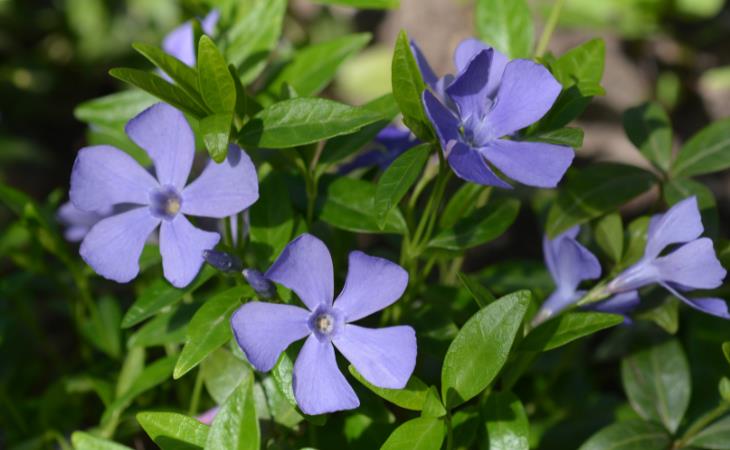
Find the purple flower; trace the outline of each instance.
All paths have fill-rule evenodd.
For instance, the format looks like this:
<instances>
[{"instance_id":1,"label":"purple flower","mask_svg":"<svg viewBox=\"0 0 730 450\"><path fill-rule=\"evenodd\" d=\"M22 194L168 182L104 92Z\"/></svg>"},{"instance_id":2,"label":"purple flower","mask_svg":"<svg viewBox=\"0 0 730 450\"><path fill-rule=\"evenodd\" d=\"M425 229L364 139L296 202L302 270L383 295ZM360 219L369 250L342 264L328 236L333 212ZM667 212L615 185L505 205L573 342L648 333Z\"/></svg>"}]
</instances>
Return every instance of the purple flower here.
<instances>
[{"instance_id":1,"label":"purple flower","mask_svg":"<svg viewBox=\"0 0 730 450\"><path fill-rule=\"evenodd\" d=\"M374 142L378 147L365 152L340 167L339 172L345 174L360 168L370 167L376 165L382 170L386 169L393 161L406 151L420 143L412 133L406 128L396 125L388 125L376 135Z\"/></svg>"},{"instance_id":2,"label":"purple flower","mask_svg":"<svg viewBox=\"0 0 730 450\"><path fill-rule=\"evenodd\" d=\"M211 425L217 414L219 410L220 406L216 406L212 408L197 416L196 415L196 419L200 422L206 425Z\"/></svg>"},{"instance_id":3,"label":"purple flower","mask_svg":"<svg viewBox=\"0 0 730 450\"><path fill-rule=\"evenodd\" d=\"M528 60L520 59L510 61L502 54L474 39L461 42L455 53L455 62L459 72L452 82L435 80L429 67L424 73L424 80L436 92L436 96L427 89L422 95L426 113L434 126L449 164L459 177L479 184L510 188L489 166L494 166L506 176L526 185L541 187L555 187L573 161L574 153L570 147L538 142L530 142L505 139L538 120L548 112L561 91L561 86L545 67ZM420 67L428 67L420 56L416 56Z\"/></svg>"},{"instance_id":4,"label":"purple flower","mask_svg":"<svg viewBox=\"0 0 730 450\"><path fill-rule=\"evenodd\" d=\"M195 55L195 47L192 21L187 21L171 31L163 40L162 47L165 52L173 56L189 66L194 66L196 62ZM201 27L204 33L208 35L212 34L220 16L218 9L213 9L201 22Z\"/></svg>"},{"instance_id":5,"label":"purple flower","mask_svg":"<svg viewBox=\"0 0 730 450\"><path fill-rule=\"evenodd\" d=\"M696 289L711 289L719 287L726 275L726 271L717 259L711 239L699 237L704 230L696 198L690 197L676 204L665 213L652 217L647 234L647 242L644 255L638 262L620 274L608 284L607 291L611 293L622 293L632 291L651 284L658 283L688 305L703 312L730 320L727 305L724 300L717 298L701 298L689 299L680 292ZM669 245L683 244L663 256L659 256Z\"/></svg>"},{"instance_id":6,"label":"purple flower","mask_svg":"<svg viewBox=\"0 0 730 450\"><path fill-rule=\"evenodd\" d=\"M56 216L58 221L65 226L64 237L68 242L78 242L82 240L93 226L102 219L112 214L112 208L108 207L98 211L93 211L87 212L78 209L70 201L65 203L59 208Z\"/></svg>"},{"instance_id":7,"label":"purple flower","mask_svg":"<svg viewBox=\"0 0 730 450\"><path fill-rule=\"evenodd\" d=\"M370 315L390 305L402 295L408 283L408 273L399 266L387 260L355 251L349 254L349 270L344 287L333 305L333 267L330 254L323 242L309 234L303 234L290 243L266 273L266 277L293 290L309 309L305 309L293 305L251 302L244 305L235 312L231 320L232 328L237 341L251 363L257 370L265 372L273 368L282 352L292 343L303 338L307 338L294 364L293 389L297 402L304 413L313 415L355 408L360 405L357 396L337 366L333 344L369 383L384 388L399 389L405 386L415 366L417 344L414 330L409 326L398 326L376 329L365 328L350 323Z\"/></svg>"},{"instance_id":8,"label":"purple flower","mask_svg":"<svg viewBox=\"0 0 730 450\"><path fill-rule=\"evenodd\" d=\"M80 255L95 271L104 277L119 282L126 282L136 277L139 271L138 261L147 237L160 226L159 240L165 278L177 287L184 287L194 278L203 262L203 251L214 247L220 239L220 234L200 230L189 222L186 215L216 218L223 218L240 212L258 199L258 187L255 168L249 158L238 146L230 145L227 160L220 164L209 163L198 178L186 186L195 153L195 139L191 129L181 112L164 103L157 103L130 120L126 127L127 135L150 155L155 167L156 179L125 152L107 145L87 147L80 150L72 169L70 197L75 207L83 211L96 211L122 204L132 206L126 211L101 220L92 227L80 246Z\"/></svg>"}]
</instances>

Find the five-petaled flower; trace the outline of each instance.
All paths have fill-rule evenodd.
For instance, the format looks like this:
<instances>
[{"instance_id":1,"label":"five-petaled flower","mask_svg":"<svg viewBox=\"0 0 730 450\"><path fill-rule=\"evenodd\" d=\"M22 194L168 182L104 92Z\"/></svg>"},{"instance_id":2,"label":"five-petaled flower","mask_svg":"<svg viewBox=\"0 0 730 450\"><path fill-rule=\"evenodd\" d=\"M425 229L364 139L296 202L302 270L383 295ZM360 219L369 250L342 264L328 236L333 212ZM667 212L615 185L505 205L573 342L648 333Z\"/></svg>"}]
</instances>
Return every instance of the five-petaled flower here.
<instances>
[{"instance_id":1,"label":"five-petaled flower","mask_svg":"<svg viewBox=\"0 0 730 450\"><path fill-rule=\"evenodd\" d=\"M457 76L437 79L417 48L411 45L426 82L433 91L425 90L422 98L426 113L433 124L448 162L455 173L463 179L479 184L508 188L512 187L497 175L490 166L494 166L506 176L526 185L549 188L556 186L572 162L575 152L569 147L541 142L521 141L514 139L516 132L539 120L547 113L561 92L561 86L545 67L525 59L508 60L506 56L476 40L472 39L461 42L455 53L455 62L458 72Z\"/></svg>"},{"instance_id":2,"label":"five-petaled flower","mask_svg":"<svg viewBox=\"0 0 730 450\"><path fill-rule=\"evenodd\" d=\"M75 207L83 211L97 211L117 205L127 205L129 209L101 220L92 227L81 244L80 255L100 275L118 282L128 282L139 273L139 258L148 236L159 226L160 230L159 241L165 278L177 287L183 287L192 281L203 262L203 251L214 247L220 239L220 234L200 230L189 222L186 215L216 218L224 218L242 211L258 199L258 188L256 171L249 157L238 146L230 145L227 159L221 164L209 163L198 178L186 186L195 153L195 140L192 130L181 112L164 103L157 103L133 118L126 126L126 135L149 154L154 164L156 178L143 168L126 153L107 144L80 149L72 170L70 197Z\"/></svg>"},{"instance_id":3,"label":"five-petaled flower","mask_svg":"<svg viewBox=\"0 0 730 450\"><path fill-rule=\"evenodd\" d=\"M332 260L326 245L312 235L303 234L290 243L266 273L266 277L293 290L309 309L286 304L251 302L244 305L234 313L231 323L235 338L250 362L258 371L266 372L273 368L282 352L292 343L303 338L307 338L294 364L293 389L298 404L303 412L311 415L356 408L360 404L357 396L337 366L333 344L366 380L378 387L394 389L404 388L414 369L417 347L414 329L409 326L396 326L377 329L364 328L350 323L370 315L394 303L403 294L408 282L408 273L399 266L385 259L370 256L358 251L350 252L348 274L342 291L334 303L333 270Z\"/></svg>"},{"instance_id":4,"label":"five-petaled flower","mask_svg":"<svg viewBox=\"0 0 730 450\"><path fill-rule=\"evenodd\" d=\"M712 241L708 238L699 238L704 230L696 198L690 197L676 204L665 213L652 217L647 234L647 241L643 257L635 264L624 271L608 284L607 293L623 293L637 290L641 287L656 283L662 286L688 305L703 312L730 320L727 304L721 298L687 298L680 292L696 289L713 289L719 287L726 275L726 271L721 265L715 254ZM667 247L677 244L683 245L663 256L660 256Z\"/></svg>"}]
</instances>

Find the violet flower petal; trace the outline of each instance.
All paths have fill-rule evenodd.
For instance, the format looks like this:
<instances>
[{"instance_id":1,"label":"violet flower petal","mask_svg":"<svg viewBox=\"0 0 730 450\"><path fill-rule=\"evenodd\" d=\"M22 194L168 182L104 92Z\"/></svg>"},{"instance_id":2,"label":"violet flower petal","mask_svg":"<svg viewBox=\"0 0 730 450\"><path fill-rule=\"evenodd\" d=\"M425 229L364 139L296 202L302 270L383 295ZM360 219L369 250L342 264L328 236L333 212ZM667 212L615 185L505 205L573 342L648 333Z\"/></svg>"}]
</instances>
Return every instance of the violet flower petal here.
<instances>
[{"instance_id":1,"label":"violet flower petal","mask_svg":"<svg viewBox=\"0 0 730 450\"><path fill-rule=\"evenodd\" d=\"M501 179L490 169L481 153L460 142L458 142L453 145L448 154L447 160L454 173L462 179L483 185L501 187L499 188L512 189L511 185Z\"/></svg>"},{"instance_id":2,"label":"violet flower petal","mask_svg":"<svg viewBox=\"0 0 730 450\"><path fill-rule=\"evenodd\" d=\"M435 74L422 52L416 43L411 39L410 45L414 58L418 66L424 81L430 88L436 91L437 83L439 79Z\"/></svg>"},{"instance_id":3,"label":"violet flower petal","mask_svg":"<svg viewBox=\"0 0 730 450\"><path fill-rule=\"evenodd\" d=\"M716 298L687 298L677 290L665 283L660 284L675 296L691 307L702 312L725 319L730 319L730 313L728 310L728 306L724 299Z\"/></svg>"},{"instance_id":4,"label":"violet flower petal","mask_svg":"<svg viewBox=\"0 0 730 450\"><path fill-rule=\"evenodd\" d=\"M460 141L459 129L460 125L459 119L436 98L430 91L427 90L422 93L422 99L426 113L434 127L443 149L446 151L452 141Z\"/></svg>"},{"instance_id":5,"label":"violet flower petal","mask_svg":"<svg viewBox=\"0 0 730 450\"><path fill-rule=\"evenodd\" d=\"M493 52L490 50L483 50L473 57L464 71L462 71L446 89L446 93L449 97L458 107L462 120L466 121L468 117L472 117L476 120L481 121L491 106L491 101L487 95L488 80Z\"/></svg>"},{"instance_id":6,"label":"violet flower petal","mask_svg":"<svg viewBox=\"0 0 730 450\"><path fill-rule=\"evenodd\" d=\"M509 61L508 57L495 49L492 48L480 41L472 38L462 41L457 47L454 54L454 62L458 72L463 71L474 57L482 50L491 49L492 53L491 63L489 67L489 71L486 91L488 98L494 98L500 83L506 65Z\"/></svg>"},{"instance_id":7,"label":"violet flower petal","mask_svg":"<svg viewBox=\"0 0 730 450\"><path fill-rule=\"evenodd\" d=\"M679 284L684 287L694 289L710 289L719 287L726 275L726 271L722 266L716 256L712 241L708 238L700 238L682 246L666 256L657 258L653 263L657 270L662 281Z\"/></svg>"},{"instance_id":8,"label":"violet flower petal","mask_svg":"<svg viewBox=\"0 0 730 450\"><path fill-rule=\"evenodd\" d=\"M232 329L237 342L246 355L247 359L258 371L267 372L273 368L282 352L292 343L305 337L311 332L308 326L308 320L310 313L306 309L291 305L254 302L245 303L233 315L231 319Z\"/></svg>"},{"instance_id":9,"label":"violet flower petal","mask_svg":"<svg viewBox=\"0 0 730 450\"><path fill-rule=\"evenodd\" d=\"M186 21L166 35L162 43L162 49L168 54L176 58L185 64L192 67L196 64L194 43L193 28L191 21Z\"/></svg>"},{"instance_id":10,"label":"violet flower petal","mask_svg":"<svg viewBox=\"0 0 730 450\"><path fill-rule=\"evenodd\" d=\"M575 239L580 231L580 226L575 226L560 234L551 240L545 235L543 239L543 252L545 261L549 272L553 280L557 280L559 277L557 264L559 256L560 244L562 240L566 238Z\"/></svg>"},{"instance_id":11,"label":"violet flower petal","mask_svg":"<svg viewBox=\"0 0 730 450\"><path fill-rule=\"evenodd\" d=\"M304 233L288 244L277 259L265 274L266 277L274 282L281 284L294 291L308 308L313 312L321 303L330 306L333 300L334 280L332 260L329 251L322 241L310 234Z\"/></svg>"},{"instance_id":12,"label":"violet flower petal","mask_svg":"<svg viewBox=\"0 0 730 450\"><path fill-rule=\"evenodd\" d=\"M69 201L60 206L56 215L58 221L66 227L64 234L64 238L71 242L80 242L85 236L93 225L105 217L107 217L111 214L112 208L105 208L100 211L89 212L78 209Z\"/></svg>"},{"instance_id":13,"label":"violet flower petal","mask_svg":"<svg viewBox=\"0 0 730 450\"><path fill-rule=\"evenodd\" d=\"M305 414L314 415L357 408L360 403L354 391L338 368L335 357L334 348L329 340L320 340L314 335L309 335L295 362L293 372L293 389L295 397L300 408Z\"/></svg>"},{"instance_id":14,"label":"violet flower petal","mask_svg":"<svg viewBox=\"0 0 730 450\"><path fill-rule=\"evenodd\" d=\"M573 149L569 147L540 142L532 142L497 139L479 150L485 158L507 176L525 185L546 188L555 188L573 161L574 155Z\"/></svg>"},{"instance_id":15,"label":"violet flower petal","mask_svg":"<svg viewBox=\"0 0 730 450\"><path fill-rule=\"evenodd\" d=\"M189 215L219 218L224 218L240 212L252 205L258 198L258 183L256 170L248 155L237 146L232 144L229 148L228 158L220 164L210 161L199 177L185 188L182 193L182 212Z\"/></svg>"},{"instance_id":16,"label":"violet flower petal","mask_svg":"<svg viewBox=\"0 0 730 450\"><path fill-rule=\"evenodd\" d=\"M93 226L82 242L80 249L80 255L97 273L105 278L122 283L127 282L136 277L139 271L139 259L146 241L148 237L160 223L160 219L153 216L147 207L140 207L103 219Z\"/></svg>"},{"instance_id":17,"label":"violet flower petal","mask_svg":"<svg viewBox=\"0 0 730 450\"><path fill-rule=\"evenodd\" d=\"M337 348L367 381L376 386L389 389L403 389L414 370L416 361L417 345L415 331L409 326L398 326L373 329L347 324L342 331L334 336L332 341Z\"/></svg>"},{"instance_id":18,"label":"violet flower petal","mask_svg":"<svg viewBox=\"0 0 730 450\"><path fill-rule=\"evenodd\" d=\"M496 138L511 134L537 121L547 113L561 92L562 88L549 71L543 66L528 60L517 59L506 64L500 84L496 94L494 106L487 118Z\"/></svg>"},{"instance_id":19,"label":"violet flower petal","mask_svg":"<svg viewBox=\"0 0 730 450\"><path fill-rule=\"evenodd\" d=\"M195 277L199 271L204 261L203 252L214 247L220 240L220 234L201 230L193 226L181 213L170 220L162 220L160 232L160 250L162 257L163 273L165 278L174 286L179 288L187 286Z\"/></svg>"},{"instance_id":20,"label":"violet flower petal","mask_svg":"<svg viewBox=\"0 0 730 450\"><path fill-rule=\"evenodd\" d=\"M610 313L625 315L637 307L640 302L638 291L634 290L619 294L618 294L606 300L594 304L588 305L589 309L596 311Z\"/></svg>"},{"instance_id":21,"label":"violet flower petal","mask_svg":"<svg viewBox=\"0 0 730 450\"><path fill-rule=\"evenodd\" d=\"M107 209L116 204L125 203L144 205L148 204L150 200L150 192L158 187L157 181L130 156L126 153L113 147L104 145L82 148L78 153L71 174L70 198L75 207L83 211L96 211Z\"/></svg>"},{"instance_id":22,"label":"violet flower petal","mask_svg":"<svg viewBox=\"0 0 730 450\"><path fill-rule=\"evenodd\" d=\"M348 271L344 287L334 303L334 307L344 313L346 322L359 320L390 305L400 298L408 284L408 273L400 266L386 259L367 255L359 251L354 251L349 254Z\"/></svg>"},{"instance_id":23,"label":"violet flower petal","mask_svg":"<svg viewBox=\"0 0 730 450\"><path fill-rule=\"evenodd\" d=\"M157 178L162 186L171 185L178 191L182 191L191 169L195 150L195 138L191 129L182 112L165 103L157 103L130 120L127 124L125 130L130 139L147 152L150 156L154 163Z\"/></svg>"},{"instance_id":24,"label":"violet flower petal","mask_svg":"<svg viewBox=\"0 0 730 450\"><path fill-rule=\"evenodd\" d=\"M696 198L694 196L683 200L673 206L665 213L660 215L655 215L652 219L647 234L647 243L645 251L645 257L650 258L655 258L668 246L672 244L685 243L698 238L704 230Z\"/></svg>"},{"instance_id":25,"label":"violet flower petal","mask_svg":"<svg viewBox=\"0 0 730 450\"><path fill-rule=\"evenodd\" d=\"M220 14L219 10L214 8L200 21L202 31L206 34L211 36L214 32L216 26L220 18Z\"/></svg>"},{"instance_id":26,"label":"violet flower petal","mask_svg":"<svg viewBox=\"0 0 730 450\"><path fill-rule=\"evenodd\" d=\"M197 416L196 415L196 419L200 422L206 425L211 425L218 412L220 408L218 405L212 408Z\"/></svg>"}]
</instances>

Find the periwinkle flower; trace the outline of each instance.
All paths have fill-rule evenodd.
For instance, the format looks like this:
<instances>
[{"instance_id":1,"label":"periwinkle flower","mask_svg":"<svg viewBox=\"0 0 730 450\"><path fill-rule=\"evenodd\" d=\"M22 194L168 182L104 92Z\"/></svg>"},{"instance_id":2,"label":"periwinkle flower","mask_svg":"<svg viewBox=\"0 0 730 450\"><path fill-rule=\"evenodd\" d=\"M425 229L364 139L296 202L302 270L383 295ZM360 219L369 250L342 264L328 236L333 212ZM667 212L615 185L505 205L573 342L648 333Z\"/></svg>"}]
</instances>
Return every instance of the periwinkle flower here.
<instances>
[{"instance_id":1,"label":"periwinkle flower","mask_svg":"<svg viewBox=\"0 0 730 450\"><path fill-rule=\"evenodd\" d=\"M193 25L191 21L187 21L171 31L163 40L162 47L165 52L178 59L187 65L192 67L196 64L194 35L193 30ZM201 20L201 27L203 32L208 35L212 34L220 17L220 13L217 9L213 9L206 17Z\"/></svg>"},{"instance_id":2,"label":"periwinkle flower","mask_svg":"<svg viewBox=\"0 0 730 450\"><path fill-rule=\"evenodd\" d=\"M606 290L611 293L622 293L632 291L654 283L661 285L675 296L690 306L703 312L730 320L727 305L724 300L717 298L687 298L681 292L697 289L711 289L719 287L726 275L726 271L721 265L715 254L712 241L708 238L699 238L704 230L696 198L690 197L676 204L665 213L652 217L647 233L647 242L643 257L635 264L624 271L609 283ZM668 246L682 244L678 248L664 255L660 256Z\"/></svg>"},{"instance_id":3,"label":"periwinkle flower","mask_svg":"<svg viewBox=\"0 0 730 450\"><path fill-rule=\"evenodd\" d=\"M516 132L539 120L548 112L562 90L561 86L546 68L530 60L520 59L509 61L503 54L474 39L462 42L456 50L455 57L458 73L450 83L446 78L441 82L432 80L432 74L424 73L425 80L442 100L426 89L422 98L426 113L435 129L452 170L461 178L479 184L508 188L512 187L491 170L492 165L508 177L526 185L549 188L556 186L572 162L575 152L569 147L540 142L529 142L506 138L515 136Z\"/></svg>"},{"instance_id":4,"label":"periwinkle flower","mask_svg":"<svg viewBox=\"0 0 730 450\"><path fill-rule=\"evenodd\" d=\"M93 225L112 214L112 207L106 207L99 211L83 211L77 208L69 201L60 206L56 215L57 219L62 225L66 227L64 231L64 238L70 242L81 242Z\"/></svg>"},{"instance_id":5,"label":"periwinkle flower","mask_svg":"<svg viewBox=\"0 0 730 450\"><path fill-rule=\"evenodd\" d=\"M219 234L201 230L192 225L185 215L218 218L224 218L242 211L258 199L258 186L255 168L246 153L234 145L230 145L227 159L220 164L210 162L196 180L186 186L195 153L195 140L192 130L181 112L164 103L157 103L130 120L126 127L126 132L130 139L146 151L153 161L156 177L150 174L125 152L105 144L80 149L72 170L70 197L75 207L83 211L96 211L122 204L130 208L123 213L114 214L96 223L85 237L80 248L81 257L98 273L104 277L119 282L128 282L139 273L139 258L147 238L155 229L160 228L159 241L165 278L177 287L184 287L194 278L203 262L203 251L213 248L221 238Z\"/></svg>"},{"instance_id":6,"label":"periwinkle flower","mask_svg":"<svg viewBox=\"0 0 730 450\"><path fill-rule=\"evenodd\" d=\"M334 304L333 268L331 256L325 244L312 235L304 234L289 243L265 275L271 280L293 290L309 309L286 304L251 302L244 305L234 313L231 323L236 340L253 366L262 373L271 370L284 350L295 341L307 338L294 364L293 389L297 402L303 412L312 415L355 408L360 405L357 396L337 366L334 350L335 346L364 378L374 385L384 388L399 389L405 386L415 366L417 346L414 330L409 326L397 326L375 329L361 327L351 323L370 315L394 303L403 294L408 282L408 273L399 266L385 259L370 256L358 251L350 252L348 272L344 287Z\"/></svg>"},{"instance_id":7,"label":"periwinkle flower","mask_svg":"<svg viewBox=\"0 0 730 450\"><path fill-rule=\"evenodd\" d=\"M206 425L211 425L217 414L220 408L218 405L212 408L197 416L196 415L196 419L200 422Z\"/></svg>"},{"instance_id":8,"label":"periwinkle flower","mask_svg":"<svg viewBox=\"0 0 730 450\"><path fill-rule=\"evenodd\" d=\"M374 139L376 148L367 151L358 156L351 161L341 166L339 170L340 174L346 174L356 169L369 167L377 165L382 170L386 169L393 161L406 151L420 143L416 137L406 128L396 125L388 125L379 132Z\"/></svg>"}]
</instances>

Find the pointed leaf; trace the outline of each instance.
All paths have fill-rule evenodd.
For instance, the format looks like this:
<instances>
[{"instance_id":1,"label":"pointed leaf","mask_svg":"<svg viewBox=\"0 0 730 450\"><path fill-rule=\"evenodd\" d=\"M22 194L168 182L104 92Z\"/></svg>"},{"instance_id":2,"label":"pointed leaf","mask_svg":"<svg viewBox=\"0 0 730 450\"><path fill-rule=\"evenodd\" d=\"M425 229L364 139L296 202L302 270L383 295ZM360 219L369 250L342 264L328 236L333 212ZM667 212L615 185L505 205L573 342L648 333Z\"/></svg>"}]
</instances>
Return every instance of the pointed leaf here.
<instances>
[{"instance_id":1,"label":"pointed leaf","mask_svg":"<svg viewBox=\"0 0 730 450\"><path fill-rule=\"evenodd\" d=\"M253 375L249 370L249 375L230 396L222 406L216 415L210 430L205 448L210 449L253 450L259 450L260 433L253 395Z\"/></svg>"},{"instance_id":2,"label":"pointed leaf","mask_svg":"<svg viewBox=\"0 0 730 450\"><path fill-rule=\"evenodd\" d=\"M120 80L124 81L145 91L155 96L174 107L190 114L198 118L205 116L207 113L207 107L199 103L180 87L172 84L162 78L156 74L136 69L124 68L116 68L109 71L110 75Z\"/></svg>"},{"instance_id":3,"label":"pointed leaf","mask_svg":"<svg viewBox=\"0 0 730 450\"><path fill-rule=\"evenodd\" d=\"M446 426L441 419L425 417L408 420L394 430L380 449L383 450L401 450L405 449L414 450L436 450L440 449L446 434Z\"/></svg>"},{"instance_id":4,"label":"pointed leaf","mask_svg":"<svg viewBox=\"0 0 730 450\"><path fill-rule=\"evenodd\" d=\"M209 431L209 427L195 419L178 413L170 412L141 412L136 415L137 420L145 431L156 444L163 450L202 450L205 445Z\"/></svg>"},{"instance_id":5,"label":"pointed leaf","mask_svg":"<svg viewBox=\"0 0 730 450\"><path fill-rule=\"evenodd\" d=\"M403 198L410 188L417 180L431 153L431 144L421 144L403 153L387 168L378 181L375 194L375 208L379 226L383 227L390 211L399 204L400 200Z\"/></svg>"},{"instance_id":6,"label":"pointed leaf","mask_svg":"<svg viewBox=\"0 0 730 450\"><path fill-rule=\"evenodd\" d=\"M475 15L475 28L480 39L513 59L518 58L531 58L534 36L534 26L529 8L525 0L477 0Z\"/></svg>"}]
</instances>

